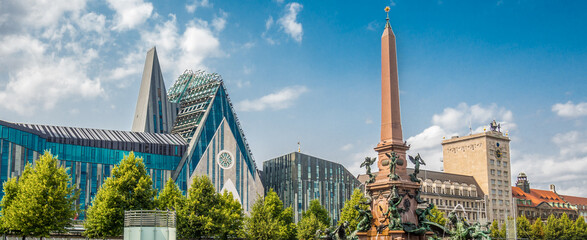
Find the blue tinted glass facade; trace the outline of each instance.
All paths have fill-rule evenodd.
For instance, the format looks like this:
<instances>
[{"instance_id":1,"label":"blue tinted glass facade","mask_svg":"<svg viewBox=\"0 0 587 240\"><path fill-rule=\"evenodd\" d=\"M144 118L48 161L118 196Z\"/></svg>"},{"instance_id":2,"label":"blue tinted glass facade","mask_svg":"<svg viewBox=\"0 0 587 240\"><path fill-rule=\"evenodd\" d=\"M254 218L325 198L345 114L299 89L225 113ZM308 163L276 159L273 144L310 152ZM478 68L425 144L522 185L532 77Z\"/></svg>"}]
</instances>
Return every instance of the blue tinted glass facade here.
<instances>
[{"instance_id":1,"label":"blue tinted glass facade","mask_svg":"<svg viewBox=\"0 0 587 240\"><path fill-rule=\"evenodd\" d=\"M15 176L20 176L26 164L38 159L45 151L49 151L60 160L61 164L67 168L72 180L71 184L80 190L79 204L81 210L84 210L95 196L100 186L110 174L112 167L120 162L124 155L128 155L131 151L78 145L47 141L47 137L32 130L6 122L0 121L0 179L2 183ZM145 164L149 172L153 171L155 187L160 189L164 184L163 176L171 176L171 172L176 169L183 152L178 152L177 147L171 147L168 155L157 154L135 151L135 156L149 159ZM119 142L110 144L110 146L121 148L122 144L127 144L126 148L148 149L136 143L129 143ZM82 144L89 144L83 139L73 143ZM4 193L0 192L0 198ZM84 218L83 213L80 218ZM158 146L151 144L150 146Z\"/></svg>"}]
</instances>

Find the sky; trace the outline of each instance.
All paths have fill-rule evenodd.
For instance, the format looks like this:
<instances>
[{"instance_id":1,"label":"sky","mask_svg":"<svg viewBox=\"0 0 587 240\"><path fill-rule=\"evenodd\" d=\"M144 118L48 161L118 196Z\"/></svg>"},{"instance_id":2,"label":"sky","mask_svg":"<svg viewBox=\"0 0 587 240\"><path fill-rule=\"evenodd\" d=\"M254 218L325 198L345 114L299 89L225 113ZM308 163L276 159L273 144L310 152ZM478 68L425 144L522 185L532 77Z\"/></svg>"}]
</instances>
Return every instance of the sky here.
<instances>
[{"instance_id":1,"label":"sky","mask_svg":"<svg viewBox=\"0 0 587 240\"><path fill-rule=\"evenodd\" d=\"M390 20L397 42L403 134L411 148L409 154L419 153L426 162L426 169L438 171L442 169L442 138L480 132L494 119L502 124L502 129L511 139L512 185L519 172L527 173L532 188L547 189L549 184L555 184L559 193L587 197L587 40L587 3L580 1L496 1L329 1L304 1L270 0L260 1L212 0L164 1L132 0L63 0L45 1L23 0L0 0L0 119L15 122L107 129L130 130L147 50L156 46L166 84L168 88L185 69L200 69L221 74L257 164L262 169L262 162L297 150L299 141L303 153L343 164L354 174L363 173L358 164L367 156L376 157L374 148L379 141L380 121L380 39L385 22L385 6L391 6Z\"/></svg>"}]
</instances>

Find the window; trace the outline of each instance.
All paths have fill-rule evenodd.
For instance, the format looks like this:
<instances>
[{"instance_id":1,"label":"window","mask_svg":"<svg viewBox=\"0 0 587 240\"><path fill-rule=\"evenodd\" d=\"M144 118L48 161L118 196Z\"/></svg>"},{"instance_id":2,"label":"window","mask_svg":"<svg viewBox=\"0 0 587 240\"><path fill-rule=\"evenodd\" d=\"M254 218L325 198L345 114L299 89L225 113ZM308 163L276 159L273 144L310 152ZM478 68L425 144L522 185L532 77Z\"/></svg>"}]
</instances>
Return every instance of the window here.
<instances>
[{"instance_id":1,"label":"window","mask_svg":"<svg viewBox=\"0 0 587 240\"><path fill-rule=\"evenodd\" d=\"M496 181L499 183L496 185L501 186L503 181L501 180Z\"/></svg>"},{"instance_id":2,"label":"window","mask_svg":"<svg viewBox=\"0 0 587 240\"><path fill-rule=\"evenodd\" d=\"M491 159L493 160L490 160L490 164L493 165L495 164L495 160Z\"/></svg>"},{"instance_id":3,"label":"window","mask_svg":"<svg viewBox=\"0 0 587 240\"><path fill-rule=\"evenodd\" d=\"M507 167L507 162L504 161L503 164L504 167Z\"/></svg>"},{"instance_id":4,"label":"window","mask_svg":"<svg viewBox=\"0 0 587 240\"><path fill-rule=\"evenodd\" d=\"M497 201L496 199L492 199L493 206L494 205L495 205ZM494 208L494 210L495 210L495 209Z\"/></svg>"},{"instance_id":5,"label":"window","mask_svg":"<svg viewBox=\"0 0 587 240\"><path fill-rule=\"evenodd\" d=\"M495 170L493 169L490 170L491 175L495 175Z\"/></svg>"},{"instance_id":6,"label":"window","mask_svg":"<svg viewBox=\"0 0 587 240\"><path fill-rule=\"evenodd\" d=\"M505 202L508 207L510 205L510 201L508 200L505 201Z\"/></svg>"},{"instance_id":7,"label":"window","mask_svg":"<svg viewBox=\"0 0 587 240\"><path fill-rule=\"evenodd\" d=\"M503 191L501 190L499 190L498 193L498 195L503 195ZM500 201L501 201L501 200L500 199Z\"/></svg>"},{"instance_id":8,"label":"window","mask_svg":"<svg viewBox=\"0 0 587 240\"><path fill-rule=\"evenodd\" d=\"M503 205L504 201L503 200L499 200L499 205Z\"/></svg>"},{"instance_id":9,"label":"window","mask_svg":"<svg viewBox=\"0 0 587 240\"><path fill-rule=\"evenodd\" d=\"M496 189L493 189L491 190L493 195L497 194L496 193Z\"/></svg>"},{"instance_id":10,"label":"window","mask_svg":"<svg viewBox=\"0 0 587 240\"><path fill-rule=\"evenodd\" d=\"M508 175L508 171L504 171L504 175L507 176Z\"/></svg>"},{"instance_id":11,"label":"window","mask_svg":"<svg viewBox=\"0 0 587 240\"><path fill-rule=\"evenodd\" d=\"M501 161L498 161L497 164L497 166L500 166L501 165Z\"/></svg>"},{"instance_id":12,"label":"window","mask_svg":"<svg viewBox=\"0 0 587 240\"><path fill-rule=\"evenodd\" d=\"M496 184L496 180L495 179L491 179L491 184L494 185Z\"/></svg>"},{"instance_id":13,"label":"window","mask_svg":"<svg viewBox=\"0 0 587 240\"><path fill-rule=\"evenodd\" d=\"M497 170L497 175L500 176L501 176L502 171L501 170Z\"/></svg>"}]
</instances>

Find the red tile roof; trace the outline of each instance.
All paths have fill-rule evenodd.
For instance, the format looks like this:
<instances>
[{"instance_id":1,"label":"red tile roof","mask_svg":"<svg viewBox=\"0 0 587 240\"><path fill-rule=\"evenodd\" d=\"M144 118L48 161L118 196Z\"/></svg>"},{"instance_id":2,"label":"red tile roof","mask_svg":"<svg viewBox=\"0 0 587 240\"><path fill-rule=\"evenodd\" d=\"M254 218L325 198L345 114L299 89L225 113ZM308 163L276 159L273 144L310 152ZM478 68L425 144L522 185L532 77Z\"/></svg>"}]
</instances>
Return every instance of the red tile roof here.
<instances>
[{"instance_id":1,"label":"red tile roof","mask_svg":"<svg viewBox=\"0 0 587 240\"><path fill-rule=\"evenodd\" d=\"M530 189L530 193L524 192L521 188L517 187L512 187L512 197L519 199L530 200L532 203L531 207L535 207L544 202L549 203L566 203L559 195L551 191L534 189ZM566 208L567 207L557 207L553 206L553 208Z\"/></svg>"},{"instance_id":2,"label":"red tile roof","mask_svg":"<svg viewBox=\"0 0 587 240\"><path fill-rule=\"evenodd\" d=\"M565 195L561 195L562 198L566 201L572 204L573 205L587 205L587 198L572 196Z\"/></svg>"}]
</instances>

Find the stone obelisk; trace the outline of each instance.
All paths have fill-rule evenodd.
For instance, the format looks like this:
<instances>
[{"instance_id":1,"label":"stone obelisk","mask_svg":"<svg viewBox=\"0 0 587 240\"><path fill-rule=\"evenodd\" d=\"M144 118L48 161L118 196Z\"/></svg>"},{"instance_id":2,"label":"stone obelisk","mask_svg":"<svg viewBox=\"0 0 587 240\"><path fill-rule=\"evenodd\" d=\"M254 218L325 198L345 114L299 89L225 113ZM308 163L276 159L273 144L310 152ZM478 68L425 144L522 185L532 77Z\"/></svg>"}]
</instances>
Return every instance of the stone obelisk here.
<instances>
[{"instance_id":1,"label":"stone obelisk","mask_svg":"<svg viewBox=\"0 0 587 240\"><path fill-rule=\"evenodd\" d=\"M403 139L402 132L401 117L399 95L399 88L398 73L396 51L396 41L395 36L389 22L389 17L387 17L385 27L381 39L381 94L382 98L381 103L381 138L375 149L378 153L378 161L379 173L377 177L378 181L386 179L389 172L389 167L384 165L389 159L385 154L395 152L403 163L396 166L396 173L403 179L407 179L406 166L406 152L409 148L405 143Z\"/></svg>"},{"instance_id":2,"label":"stone obelisk","mask_svg":"<svg viewBox=\"0 0 587 240\"><path fill-rule=\"evenodd\" d=\"M382 89L381 116L381 138L375 149L378 153L378 172L374 182L368 183L366 187L367 193L371 199L371 210L373 217L370 230L358 233L359 239L380 239L391 240L400 239L404 240L413 239L426 239L426 234L417 235L403 231L407 228L413 229L419 226L416 210L418 204L417 200L420 187L420 183L411 181L406 171L406 151L410 148L403 139L400 111L399 87L395 36L391 28L388 15L386 23L381 39L381 85ZM386 12L390 11L387 6Z\"/></svg>"}]
</instances>

